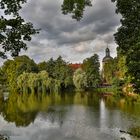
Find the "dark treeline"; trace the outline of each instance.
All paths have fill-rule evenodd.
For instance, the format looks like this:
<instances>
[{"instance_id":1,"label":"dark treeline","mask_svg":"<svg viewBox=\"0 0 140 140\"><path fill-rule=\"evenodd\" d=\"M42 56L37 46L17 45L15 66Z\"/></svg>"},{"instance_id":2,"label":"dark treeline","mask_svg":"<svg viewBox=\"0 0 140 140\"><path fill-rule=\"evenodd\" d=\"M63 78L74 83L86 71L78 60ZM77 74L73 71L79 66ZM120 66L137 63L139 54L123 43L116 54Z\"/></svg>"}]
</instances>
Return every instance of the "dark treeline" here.
<instances>
[{"instance_id":1,"label":"dark treeline","mask_svg":"<svg viewBox=\"0 0 140 140\"><path fill-rule=\"evenodd\" d=\"M0 79L1 85L7 85L9 88L9 90L22 93L49 93L62 91L68 89L73 89L76 87L77 90L84 90L90 88L97 88L100 83L100 79L99 69L100 65L98 55L96 54L89 58L85 59L81 65L78 69L74 70L71 65L63 60L61 56L59 57L55 60L52 58L46 62L42 62L38 64L37 64L31 59L27 56L19 56L14 58L14 60L7 60L0 69Z\"/></svg>"}]
</instances>

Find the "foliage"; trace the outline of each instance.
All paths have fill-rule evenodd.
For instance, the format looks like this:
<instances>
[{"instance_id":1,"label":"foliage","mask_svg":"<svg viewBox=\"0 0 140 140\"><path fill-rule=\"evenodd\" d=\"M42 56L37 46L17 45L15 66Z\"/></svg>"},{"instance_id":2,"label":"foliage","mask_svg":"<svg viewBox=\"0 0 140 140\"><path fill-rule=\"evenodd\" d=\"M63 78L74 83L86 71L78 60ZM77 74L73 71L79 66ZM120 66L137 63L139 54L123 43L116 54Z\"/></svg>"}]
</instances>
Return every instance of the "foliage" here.
<instances>
[{"instance_id":1,"label":"foliage","mask_svg":"<svg viewBox=\"0 0 140 140\"><path fill-rule=\"evenodd\" d=\"M120 55L118 53L118 57L117 68L118 70L117 75L119 79L124 80L127 78L126 75L127 71L126 60L126 56Z\"/></svg>"},{"instance_id":2,"label":"foliage","mask_svg":"<svg viewBox=\"0 0 140 140\"><path fill-rule=\"evenodd\" d=\"M69 86L73 85L72 77L73 73L72 70L67 63L63 60L61 56L59 56L55 62L54 70L53 75L54 79L59 80L61 84L62 89L63 88L67 88Z\"/></svg>"},{"instance_id":3,"label":"foliage","mask_svg":"<svg viewBox=\"0 0 140 140\"><path fill-rule=\"evenodd\" d=\"M113 79L116 75L117 69L117 59L111 59L113 60L109 60L106 62L105 63L103 67L104 79L108 84L112 84L113 83Z\"/></svg>"},{"instance_id":4,"label":"foliage","mask_svg":"<svg viewBox=\"0 0 140 140\"><path fill-rule=\"evenodd\" d=\"M55 62L52 57L48 62L47 60L46 70L48 73L50 77L54 78L54 73L53 75L54 72Z\"/></svg>"},{"instance_id":5,"label":"foliage","mask_svg":"<svg viewBox=\"0 0 140 140\"><path fill-rule=\"evenodd\" d=\"M82 16L83 18L83 13L86 7L88 6L92 6L91 1L92 0L64 0L63 2L62 9L62 13L65 14L72 14L72 18L77 20L77 21L81 20Z\"/></svg>"},{"instance_id":6,"label":"foliage","mask_svg":"<svg viewBox=\"0 0 140 140\"><path fill-rule=\"evenodd\" d=\"M119 28L117 33L115 34L115 38L116 42L119 46L118 48L118 52L122 55L126 56L126 61L127 71L126 75L127 77L129 76L131 80L130 83L136 84L135 85L135 87L137 91L140 91L140 58L139 60L140 52L140 24L139 20L140 14L140 1L138 0L111 0L116 2L116 6L117 6L116 12L122 15L121 23L121 27Z\"/></svg>"},{"instance_id":7,"label":"foliage","mask_svg":"<svg viewBox=\"0 0 140 140\"><path fill-rule=\"evenodd\" d=\"M115 76L112 80L112 85L115 87L121 87L124 83L124 81Z\"/></svg>"},{"instance_id":8,"label":"foliage","mask_svg":"<svg viewBox=\"0 0 140 140\"><path fill-rule=\"evenodd\" d=\"M21 93L49 93L58 92L67 89L74 88L74 84L78 90L87 88L96 87L98 86L100 81L99 68L99 62L98 57L99 56L95 55L85 60L82 66L84 70L80 69L82 68L76 70L74 74L73 75L73 70L71 66L63 60L61 56L54 60L52 58L47 62L42 62L37 65L33 60L26 56L21 56L17 57L16 56L14 60L7 60L2 67L1 71L3 72L6 78L6 81L9 86L10 91L17 91Z\"/></svg>"},{"instance_id":9,"label":"foliage","mask_svg":"<svg viewBox=\"0 0 140 140\"><path fill-rule=\"evenodd\" d=\"M17 88L17 77L24 72L38 72L38 70L37 66L34 61L29 58L30 57L24 56L18 56L20 57L15 57L15 59L13 60L7 60L2 67L2 71L3 71L6 77L6 81L9 86L11 90L16 90Z\"/></svg>"},{"instance_id":10,"label":"foliage","mask_svg":"<svg viewBox=\"0 0 140 140\"><path fill-rule=\"evenodd\" d=\"M25 72L19 76L18 75L17 82L18 88L19 88L21 93L46 93L47 91L52 93L53 92L59 92L60 88L61 88L60 81L55 79L50 78L47 72L46 71L42 71L38 73L25 73Z\"/></svg>"},{"instance_id":11,"label":"foliage","mask_svg":"<svg viewBox=\"0 0 140 140\"><path fill-rule=\"evenodd\" d=\"M93 55L93 56L84 60L83 63L82 67L86 74L87 78L87 86L90 87L97 87L99 85L100 81L100 73L99 66L100 68L99 56L96 54Z\"/></svg>"},{"instance_id":12,"label":"foliage","mask_svg":"<svg viewBox=\"0 0 140 140\"><path fill-rule=\"evenodd\" d=\"M44 62L44 67L46 67L46 71L48 72L49 76L50 77L59 81L61 85L62 89L68 88L68 87L73 85L72 77L73 73L72 69L69 65L69 64L64 61L60 55L56 60L52 60L54 59L52 58L45 64Z\"/></svg>"},{"instance_id":13,"label":"foliage","mask_svg":"<svg viewBox=\"0 0 140 140\"><path fill-rule=\"evenodd\" d=\"M48 67L48 63L44 61L45 62L40 62L38 65L38 70L41 71L45 71L43 70L47 71L48 70L49 72Z\"/></svg>"},{"instance_id":14,"label":"foliage","mask_svg":"<svg viewBox=\"0 0 140 140\"><path fill-rule=\"evenodd\" d=\"M6 78L5 74L0 67L0 85L5 85L6 83Z\"/></svg>"},{"instance_id":15,"label":"foliage","mask_svg":"<svg viewBox=\"0 0 140 140\"><path fill-rule=\"evenodd\" d=\"M87 85L87 81L88 83L86 73L80 68L78 68L74 73L73 78L73 82L77 90L82 90L86 89Z\"/></svg>"},{"instance_id":16,"label":"foliage","mask_svg":"<svg viewBox=\"0 0 140 140\"><path fill-rule=\"evenodd\" d=\"M34 29L32 23L28 22L24 22L26 21L19 15L19 11L22 7L21 5L27 1L25 0L11 0L13 1L7 0L1 0L0 3L0 9L4 16L1 16L0 19L0 46L2 46L0 53L0 57L4 58L8 57L6 56L6 52L10 52L12 56L18 56L18 55L21 50L22 49L26 50L27 48L25 41L30 41L31 39L31 35L38 33L38 30Z\"/></svg>"}]
</instances>

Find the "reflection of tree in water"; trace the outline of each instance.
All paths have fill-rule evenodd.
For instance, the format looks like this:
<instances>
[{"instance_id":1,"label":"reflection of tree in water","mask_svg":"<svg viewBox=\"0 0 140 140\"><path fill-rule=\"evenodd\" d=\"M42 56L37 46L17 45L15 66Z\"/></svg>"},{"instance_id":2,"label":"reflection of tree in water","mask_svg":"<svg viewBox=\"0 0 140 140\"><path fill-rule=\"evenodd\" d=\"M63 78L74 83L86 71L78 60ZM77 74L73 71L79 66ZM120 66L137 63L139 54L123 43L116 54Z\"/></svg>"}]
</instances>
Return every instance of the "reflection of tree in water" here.
<instances>
[{"instance_id":1,"label":"reflection of tree in water","mask_svg":"<svg viewBox=\"0 0 140 140\"><path fill-rule=\"evenodd\" d=\"M95 93L91 92L87 92L83 91L85 92L77 92L74 98L74 104L78 104L82 105L87 106L99 107L99 96Z\"/></svg>"},{"instance_id":2,"label":"reflection of tree in water","mask_svg":"<svg viewBox=\"0 0 140 140\"><path fill-rule=\"evenodd\" d=\"M4 118L7 122L13 122L17 125L15 126L28 126L32 121L33 123L39 111L46 109L47 109L48 105L46 99L46 95L42 94L21 94L23 95L15 94L10 94L9 98L5 101L0 98L0 109ZM3 105L3 109L2 107Z\"/></svg>"},{"instance_id":3,"label":"reflection of tree in water","mask_svg":"<svg viewBox=\"0 0 140 140\"><path fill-rule=\"evenodd\" d=\"M98 100L96 95L95 97L94 94L86 92L82 92L84 93L69 93L63 94L65 93L59 94L52 94L48 95L44 94L10 94L9 98L6 100L5 101L3 96L0 96L0 111L1 111L4 118L7 122L13 122L17 125L15 126L27 126L34 121L38 114L39 113L41 113L41 117L45 119L46 120L48 120L53 123L57 122L60 126L62 126L67 112L68 112L70 108L68 107L74 104L77 105L89 106L90 105L97 105L98 107L99 98Z\"/></svg>"},{"instance_id":4,"label":"reflection of tree in water","mask_svg":"<svg viewBox=\"0 0 140 140\"><path fill-rule=\"evenodd\" d=\"M122 110L122 111L132 115L132 114L138 116L140 115L140 103L138 102L136 102L131 99L131 97L129 98L130 97L120 98L113 96L108 96L105 100L105 104L107 108L112 109L117 109L115 108Z\"/></svg>"},{"instance_id":5,"label":"reflection of tree in water","mask_svg":"<svg viewBox=\"0 0 140 140\"><path fill-rule=\"evenodd\" d=\"M27 126L34 121L37 116L39 112L46 112L44 117L48 116L47 117L46 119L50 120L53 123L55 121L59 122L60 125L62 125L64 116L65 116L65 111L63 108L57 109L57 106L65 104L68 102L69 98L64 95L63 96L58 94L47 95L45 94L16 94L12 93L7 100L4 101L3 95L1 98L0 96L0 111L1 111L4 118L7 122L13 122L17 125L15 126ZM48 106L52 106L52 105L56 107L54 109L49 107L48 109ZM71 98L69 102L73 102Z\"/></svg>"},{"instance_id":6,"label":"reflection of tree in water","mask_svg":"<svg viewBox=\"0 0 140 140\"><path fill-rule=\"evenodd\" d=\"M72 14L72 18L73 18L79 21L83 17L83 13L86 7L88 6L92 6L91 1L92 0L64 0L63 2L62 9L62 13L65 14Z\"/></svg>"},{"instance_id":7,"label":"reflection of tree in water","mask_svg":"<svg viewBox=\"0 0 140 140\"><path fill-rule=\"evenodd\" d=\"M37 113L36 111L31 112L25 111L24 111L20 108L19 107L17 100L18 102L19 100L19 96L15 94L14 96L10 96L9 99L6 100L4 105L3 114L2 112L4 119L8 122L13 122L17 125L15 126L27 126L32 122L34 121Z\"/></svg>"}]
</instances>

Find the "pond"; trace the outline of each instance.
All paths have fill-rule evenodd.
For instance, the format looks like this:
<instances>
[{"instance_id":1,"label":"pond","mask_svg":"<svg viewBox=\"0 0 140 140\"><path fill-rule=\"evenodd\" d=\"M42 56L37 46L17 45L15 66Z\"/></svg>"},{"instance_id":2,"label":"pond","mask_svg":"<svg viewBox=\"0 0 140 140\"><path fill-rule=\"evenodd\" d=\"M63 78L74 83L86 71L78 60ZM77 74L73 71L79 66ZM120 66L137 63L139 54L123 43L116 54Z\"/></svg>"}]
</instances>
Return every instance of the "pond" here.
<instances>
[{"instance_id":1,"label":"pond","mask_svg":"<svg viewBox=\"0 0 140 140\"><path fill-rule=\"evenodd\" d=\"M0 134L9 136L10 140L94 140L119 140L124 137L128 140L138 140L138 139L127 134L120 133L120 130L128 130L128 128L135 125L140 126L140 106L136 104L127 102L123 99L115 100L113 96L103 97L96 93L83 92L81 93L53 94L49 95L41 94L32 94L28 95L24 94L23 95L17 94L13 94L7 98L1 95L0 98Z\"/></svg>"}]
</instances>

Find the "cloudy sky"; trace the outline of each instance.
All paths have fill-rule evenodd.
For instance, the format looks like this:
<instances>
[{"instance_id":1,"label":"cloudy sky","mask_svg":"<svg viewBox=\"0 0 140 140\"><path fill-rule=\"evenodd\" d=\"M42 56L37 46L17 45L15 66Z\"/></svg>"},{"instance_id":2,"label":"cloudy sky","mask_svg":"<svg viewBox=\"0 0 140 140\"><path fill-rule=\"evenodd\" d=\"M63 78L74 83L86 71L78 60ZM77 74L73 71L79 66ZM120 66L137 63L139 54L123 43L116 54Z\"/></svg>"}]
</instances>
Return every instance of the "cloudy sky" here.
<instances>
[{"instance_id":1,"label":"cloudy sky","mask_svg":"<svg viewBox=\"0 0 140 140\"><path fill-rule=\"evenodd\" d=\"M28 0L28 3L26 3L21 12L21 15L28 21L32 22L36 28L41 28L40 34L34 36L32 40L28 45L29 49L25 52L20 53L25 54L30 56L32 58L38 63L42 61L47 60L52 57L56 58L60 55L67 61L72 63L81 62L87 57L91 57L94 53L98 53L101 61L105 54L105 49L108 43L111 53L114 58L116 55L116 45L114 41L113 35L116 31L120 23L120 16L115 14L115 5L109 0L93 0L92 2L93 6L86 8L83 19L79 22L73 19L68 15L63 15L61 12L61 6L64 0ZM2 65L2 60L0 60L0 61Z\"/></svg>"}]
</instances>

